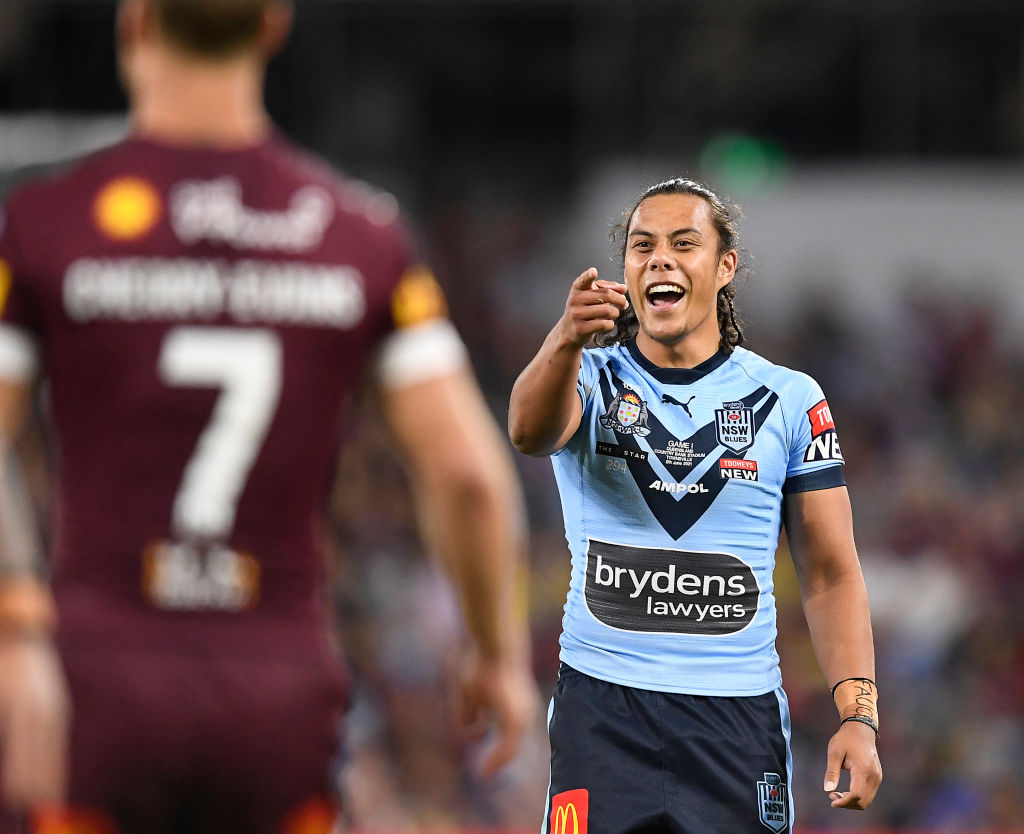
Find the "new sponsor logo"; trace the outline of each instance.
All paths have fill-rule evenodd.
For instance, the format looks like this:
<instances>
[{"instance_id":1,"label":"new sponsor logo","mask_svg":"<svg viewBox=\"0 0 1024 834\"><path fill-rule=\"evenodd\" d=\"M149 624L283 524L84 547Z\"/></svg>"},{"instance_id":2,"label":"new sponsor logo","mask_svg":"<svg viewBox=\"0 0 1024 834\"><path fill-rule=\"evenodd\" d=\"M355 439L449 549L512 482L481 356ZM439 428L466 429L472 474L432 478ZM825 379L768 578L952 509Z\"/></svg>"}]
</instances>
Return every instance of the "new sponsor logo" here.
<instances>
[{"instance_id":1,"label":"new sponsor logo","mask_svg":"<svg viewBox=\"0 0 1024 834\"><path fill-rule=\"evenodd\" d=\"M741 401L723 403L723 408L715 410L716 434L718 442L723 446L737 453L744 451L753 444L755 434L754 413L753 408L745 406Z\"/></svg>"},{"instance_id":2,"label":"new sponsor logo","mask_svg":"<svg viewBox=\"0 0 1024 834\"><path fill-rule=\"evenodd\" d=\"M729 479L753 481L758 481L758 469L757 462L752 460L740 459L723 458L719 460L720 476L723 479Z\"/></svg>"},{"instance_id":3,"label":"new sponsor logo","mask_svg":"<svg viewBox=\"0 0 1024 834\"><path fill-rule=\"evenodd\" d=\"M587 834L588 820L589 793L587 789L575 789L557 794L552 797L550 820L550 834Z\"/></svg>"},{"instance_id":4,"label":"new sponsor logo","mask_svg":"<svg viewBox=\"0 0 1024 834\"><path fill-rule=\"evenodd\" d=\"M735 633L748 626L756 612L759 590L755 576L748 565L731 554L698 552L638 547L591 540L588 547L585 598L589 611L599 621L614 628L639 632L663 632L700 635L719 635Z\"/></svg>"},{"instance_id":5,"label":"new sponsor logo","mask_svg":"<svg viewBox=\"0 0 1024 834\"><path fill-rule=\"evenodd\" d=\"M600 419L601 424L604 428L611 429L621 434L645 436L649 434L651 430L647 427L648 411L646 403L635 391L628 390L617 393L605 414Z\"/></svg>"},{"instance_id":6,"label":"new sponsor logo","mask_svg":"<svg viewBox=\"0 0 1024 834\"><path fill-rule=\"evenodd\" d=\"M830 460L845 462L841 452L834 422L827 401L823 399L812 407L806 412L811 428L812 439L805 452L803 458L804 462L816 462Z\"/></svg>"},{"instance_id":7,"label":"new sponsor logo","mask_svg":"<svg viewBox=\"0 0 1024 834\"><path fill-rule=\"evenodd\" d=\"M775 832L781 832L788 827L788 809L787 786L783 783L779 774L773 773L764 773L764 781L757 781L759 819L763 825Z\"/></svg>"}]
</instances>

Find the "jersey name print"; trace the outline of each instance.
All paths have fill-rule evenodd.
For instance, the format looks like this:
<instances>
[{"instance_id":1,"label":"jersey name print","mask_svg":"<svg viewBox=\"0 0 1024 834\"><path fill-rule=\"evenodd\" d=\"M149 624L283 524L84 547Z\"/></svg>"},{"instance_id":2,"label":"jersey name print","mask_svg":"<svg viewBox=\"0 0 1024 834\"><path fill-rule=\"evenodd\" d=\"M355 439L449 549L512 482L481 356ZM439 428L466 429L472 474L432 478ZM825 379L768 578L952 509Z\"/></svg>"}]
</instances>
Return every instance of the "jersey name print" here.
<instances>
[{"instance_id":1,"label":"jersey name print","mask_svg":"<svg viewBox=\"0 0 1024 834\"><path fill-rule=\"evenodd\" d=\"M775 690L781 683L775 649L774 560L781 527L783 494L843 485L841 459L807 457L818 438L836 429L822 420L823 393L808 376L773 364L743 348L720 353L694 369L661 369L651 364L631 343L585 351L578 382L584 412L579 430L552 459L563 508L573 565L561 637L561 660L584 673L627 686L706 695L756 695Z\"/></svg>"}]
</instances>

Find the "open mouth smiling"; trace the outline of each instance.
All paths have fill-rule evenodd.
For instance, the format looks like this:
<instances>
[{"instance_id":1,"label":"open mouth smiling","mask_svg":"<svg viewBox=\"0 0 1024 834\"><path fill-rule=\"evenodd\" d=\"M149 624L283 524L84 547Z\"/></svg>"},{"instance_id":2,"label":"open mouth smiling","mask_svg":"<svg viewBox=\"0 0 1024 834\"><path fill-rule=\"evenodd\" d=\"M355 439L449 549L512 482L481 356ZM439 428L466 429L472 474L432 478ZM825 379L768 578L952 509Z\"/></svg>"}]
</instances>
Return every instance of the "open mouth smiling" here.
<instances>
[{"instance_id":1,"label":"open mouth smiling","mask_svg":"<svg viewBox=\"0 0 1024 834\"><path fill-rule=\"evenodd\" d=\"M672 308L685 294L685 290L679 285L674 283L661 283L653 285L647 289L645 294L648 302L651 308L656 310Z\"/></svg>"}]
</instances>

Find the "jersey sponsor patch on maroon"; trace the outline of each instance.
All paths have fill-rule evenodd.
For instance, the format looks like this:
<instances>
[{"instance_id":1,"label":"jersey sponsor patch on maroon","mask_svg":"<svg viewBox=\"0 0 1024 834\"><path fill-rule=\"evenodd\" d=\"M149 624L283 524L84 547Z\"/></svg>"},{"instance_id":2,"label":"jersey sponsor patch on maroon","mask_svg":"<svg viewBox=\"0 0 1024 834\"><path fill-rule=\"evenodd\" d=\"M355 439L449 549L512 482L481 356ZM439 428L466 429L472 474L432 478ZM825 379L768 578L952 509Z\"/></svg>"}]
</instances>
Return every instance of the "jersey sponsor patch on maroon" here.
<instances>
[{"instance_id":1,"label":"jersey sponsor patch on maroon","mask_svg":"<svg viewBox=\"0 0 1024 834\"><path fill-rule=\"evenodd\" d=\"M147 234L160 219L163 211L161 198L155 187L144 178L132 176L119 176L102 187L96 197L93 208L94 222L101 233L112 240L121 241L135 240Z\"/></svg>"},{"instance_id":2,"label":"jersey sponsor patch on maroon","mask_svg":"<svg viewBox=\"0 0 1024 834\"><path fill-rule=\"evenodd\" d=\"M11 270L8 264L4 259L0 258L0 318L2 318L11 287L12 277Z\"/></svg>"}]
</instances>

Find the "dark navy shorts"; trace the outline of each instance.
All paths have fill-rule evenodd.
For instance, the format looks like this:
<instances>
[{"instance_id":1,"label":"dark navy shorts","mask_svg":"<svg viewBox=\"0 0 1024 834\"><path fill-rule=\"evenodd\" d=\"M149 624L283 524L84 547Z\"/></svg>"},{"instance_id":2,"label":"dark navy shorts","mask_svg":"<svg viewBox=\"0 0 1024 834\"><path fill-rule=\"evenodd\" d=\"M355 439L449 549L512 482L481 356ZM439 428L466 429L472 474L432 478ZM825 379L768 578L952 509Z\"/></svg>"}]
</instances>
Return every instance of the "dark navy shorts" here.
<instances>
[{"instance_id":1,"label":"dark navy shorts","mask_svg":"<svg viewBox=\"0 0 1024 834\"><path fill-rule=\"evenodd\" d=\"M793 808L790 793L789 709L782 689L752 697L712 697L650 691L597 680L563 664L550 708L551 778L542 834L624 834L628 832L668 832L672 834L743 834L792 831Z\"/></svg>"}]
</instances>

